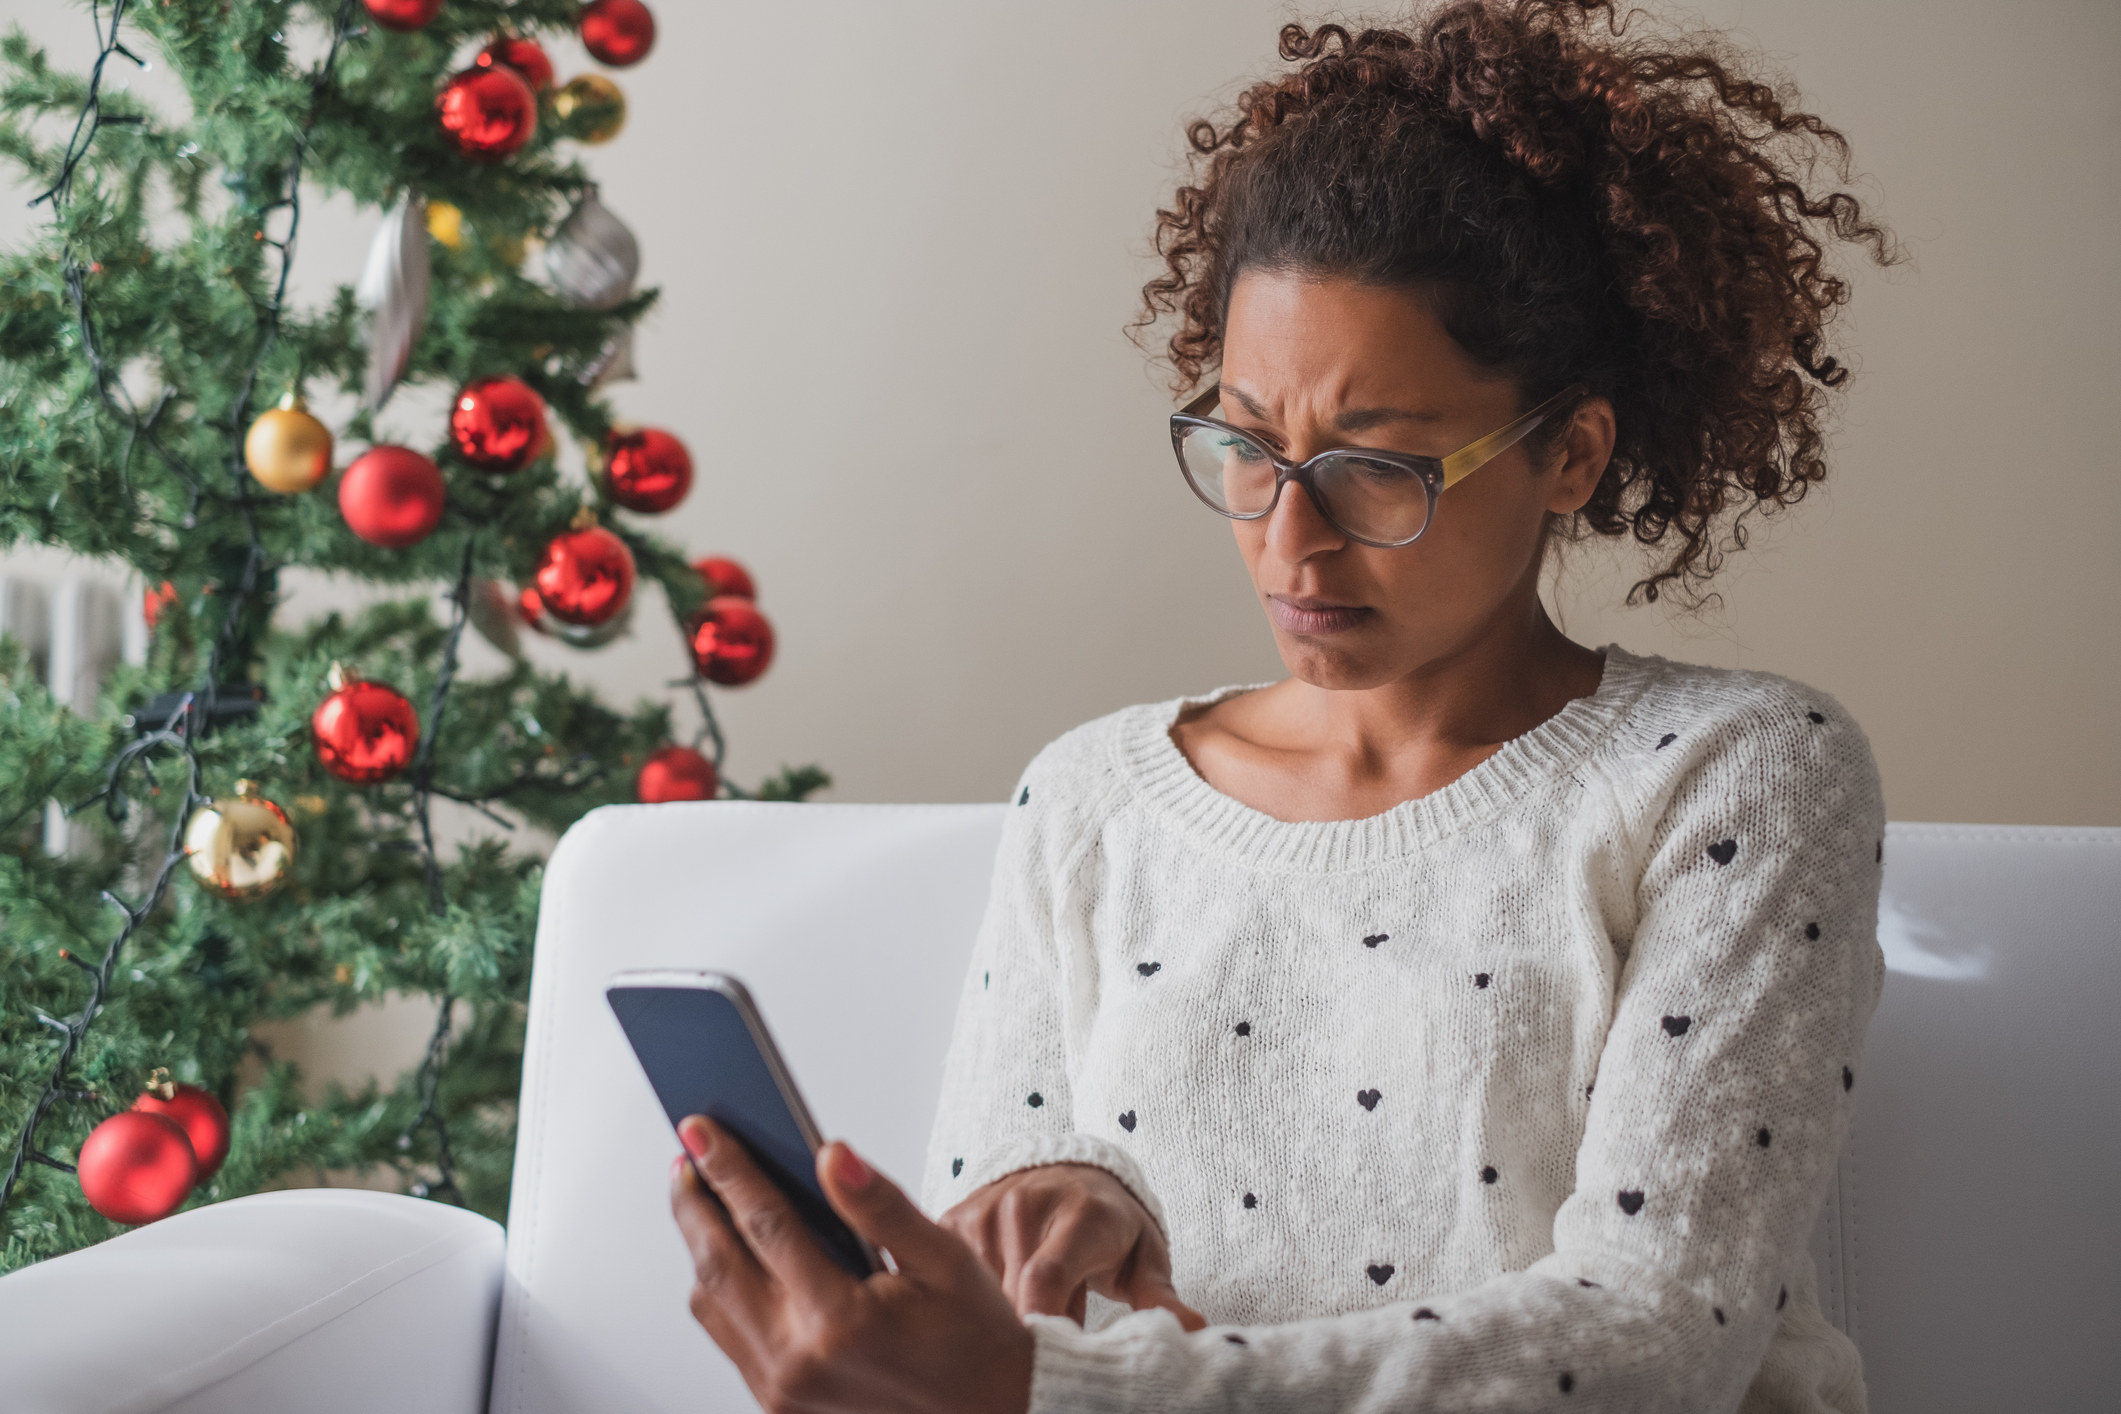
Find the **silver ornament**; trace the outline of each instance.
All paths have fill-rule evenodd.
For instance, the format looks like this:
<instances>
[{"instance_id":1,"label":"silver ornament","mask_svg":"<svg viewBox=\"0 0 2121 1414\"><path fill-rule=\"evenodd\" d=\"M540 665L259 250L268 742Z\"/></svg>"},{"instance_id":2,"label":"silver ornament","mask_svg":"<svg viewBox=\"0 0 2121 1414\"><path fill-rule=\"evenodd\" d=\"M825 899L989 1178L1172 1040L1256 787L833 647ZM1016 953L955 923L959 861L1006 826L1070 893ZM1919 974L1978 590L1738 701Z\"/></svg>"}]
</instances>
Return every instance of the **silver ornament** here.
<instances>
[{"instance_id":1,"label":"silver ornament","mask_svg":"<svg viewBox=\"0 0 2121 1414\"><path fill-rule=\"evenodd\" d=\"M405 201L386 216L371 245L356 293L358 300L374 311L362 405L372 411L381 408L404 373L427 314L430 288L430 262L424 197L409 192Z\"/></svg>"},{"instance_id":2,"label":"silver ornament","mask_svg":"<svg viewBox=\"0 0 2121 1414\"><path fill-rule=\"evenodd\" d=\"M469 621L482 638L512 658L522 658L523 651L517 627L521 620L515 599L500 582L480 577L471 582L466 610Z\"/></svg>"},{"instance_id":3,"label":"silver ornament","mask_svg":"<svg viewBox=\"0 0 2121 1414\"><path fill-rule=\"evenodd\" d=\"M631 294L640 269L639 244L631 231L598 200L598 188L592 184L558 227L543 254L548 281L563 300L577 307L600 310L615 307Z\"/></svg>"},{"instance_id":4,"label":"silver ornament","mask_svg":"<svg viewBox=\"0 0 2121 1414\"><path fill-rule=\"evenodd\" d=\"M597 355L578 375L578 381L586 387L595 388L611 382L636 379L637 375L632 358L633 331L629 329L621 332L605 343Z\"/></svg>"}]
</instances>

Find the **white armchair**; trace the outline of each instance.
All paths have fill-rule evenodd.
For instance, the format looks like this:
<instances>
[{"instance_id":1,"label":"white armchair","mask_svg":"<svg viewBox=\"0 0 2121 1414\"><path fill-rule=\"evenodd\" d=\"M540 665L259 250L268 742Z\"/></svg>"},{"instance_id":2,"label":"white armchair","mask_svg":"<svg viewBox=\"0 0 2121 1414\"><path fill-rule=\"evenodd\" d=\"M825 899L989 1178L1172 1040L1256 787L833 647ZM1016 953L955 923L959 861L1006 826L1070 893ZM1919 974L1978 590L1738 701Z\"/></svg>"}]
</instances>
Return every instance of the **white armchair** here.
<instances>
[{"instance_id":1,"label":"white armchair","mask_svg":"<svg viewBox=\"0 0 2121 1414\"><path fill-rule=\"evenodd\" d=\"M0 1280L0 1401L21 1414L401 1411L438 1414L654 1414L752 1409L740 1380L686 1313L689 1268L667 1212L665 1182L673 1138L601 997L605 978L626 967L721 967L747 979L828 1133L844 1134L909 1186L916 1184L958 985L982 906L1003 807L711 804L600 809L567 833L546 873L509 1229L421 1200L341 1190L278 1192L201 1209ZM1815 1245L1825 1309L1861 1346L1877 1414L2111 1410L2121 1385L2121 1227L2114 1194L2121 1171L2121 831L1907 825L1890 829L1881 935L1891 972L1859 1075L1857 1123Z\"/></svg>"}]
</instances>

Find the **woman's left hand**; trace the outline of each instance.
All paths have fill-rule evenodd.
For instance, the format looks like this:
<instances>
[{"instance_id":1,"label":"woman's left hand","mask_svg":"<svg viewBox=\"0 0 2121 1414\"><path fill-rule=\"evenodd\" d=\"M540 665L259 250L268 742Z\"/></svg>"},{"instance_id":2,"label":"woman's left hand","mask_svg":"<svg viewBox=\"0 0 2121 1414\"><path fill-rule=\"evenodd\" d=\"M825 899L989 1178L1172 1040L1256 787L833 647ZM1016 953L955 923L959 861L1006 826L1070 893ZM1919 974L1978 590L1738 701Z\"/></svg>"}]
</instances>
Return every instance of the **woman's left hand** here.
<instances>
[{"instance_id":1,"label":"woman's left hand","mask_svg":"<svg viewBox=\"0 0 2121 1414\"><path fill-rule=\"evenodd\" d=\"M961 1239L929 1220L895 1184L872 1170L841 1141L830 1142L817 1153L818 1178L832 1206L857 1233L891 1254L898 1270L857 1279L833 1262L810 1234L793 1206L728 1132L702 1116L691 1116L678 1129L699 1170L679 1156L672 1168L672 1206L696 1268L690 1310L741 1373L768 1414L893 1411L903 1414L1021 1414L1028 1406L1035 1342L993 1276Z\"/></svg>"}]
</instances>

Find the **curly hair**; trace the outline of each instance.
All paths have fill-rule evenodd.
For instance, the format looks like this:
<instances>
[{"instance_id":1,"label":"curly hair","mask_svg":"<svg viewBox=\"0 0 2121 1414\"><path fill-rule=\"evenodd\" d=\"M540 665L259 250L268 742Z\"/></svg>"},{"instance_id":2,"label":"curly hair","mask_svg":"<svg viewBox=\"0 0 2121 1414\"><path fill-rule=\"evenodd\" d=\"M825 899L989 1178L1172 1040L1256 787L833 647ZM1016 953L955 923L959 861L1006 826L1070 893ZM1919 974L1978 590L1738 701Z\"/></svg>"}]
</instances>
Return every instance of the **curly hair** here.
<instances>
[{"instance_id":1,"label":"curly hair","mask_svg":"<svg viewBox=\"0 0 2121 1414\"><path fill-rule=\"evenodd\" d=\"M1731 44L1717 36L1689 35L1679 48L1634 35L1610 0L1451 0L1408 29L1284 26L1278 52L1296 69L1246 88L1227 124L1195 119L1187 131L1197 170L1157 218L1155 245L1166 269L1145 286L1136 334L1176 315L1167 350L1181 392L1220 364L1228 299L1238 274L1251 267L1314 273L1421 292L1465 352L1537 399L1579 379L1614 405L1618 436L1608 470L1566 534L1622 536L1661 550L1628 601L1656 600L1665 588L1698 602L1728 549L1745 545L1745 516L1794 504L1824 473L1823 399L1848 378L1823 335L1851 288L1827 267L1825 241L1860 242L1881 266L1906 256L1848 191L1813 189L1821 165L1848 183L1850 150L1841 132L1794 106L1795 93L1749 75ZM1563 419L1535 438L1534 455L1550 456L1567 430Z\"/></svg>"}]
</instances>

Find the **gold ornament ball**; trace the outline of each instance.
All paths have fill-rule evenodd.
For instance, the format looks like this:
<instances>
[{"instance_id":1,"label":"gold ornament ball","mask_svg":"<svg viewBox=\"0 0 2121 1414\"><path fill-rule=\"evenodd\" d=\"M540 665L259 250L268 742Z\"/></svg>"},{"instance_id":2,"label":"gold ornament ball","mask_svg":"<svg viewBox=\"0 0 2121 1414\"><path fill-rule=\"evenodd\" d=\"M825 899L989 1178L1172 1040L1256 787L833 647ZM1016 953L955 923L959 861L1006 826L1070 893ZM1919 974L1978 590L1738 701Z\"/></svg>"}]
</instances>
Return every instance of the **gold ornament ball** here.
<instances>
[{"instance_id":1,"label":"gold ornament ball","mask_svg":"<svg viewBox=\"0 0 2121 1414\"><path fill-rule=\"evenodd\" d=\"M291 399L278 408L263 413L252 423L244 442L245 463L256 480L275 493L292 494L307 492L316 486L331 470L333 439L329 428L309 413L299 399Z\"/></svg>"},{"instance_id":2,"label":"gold ornament ball","mask_svg":"<svg viewBox=\"0 0 2121 1414\"><path fill-rule=\"evenodd\" d=\"M296 832L279 805L258 795L253 782L241 781L235 798L209 801L196 808L185 830L184 843L188 866L202 884L231 899L254 899L269 893L285 881L297 848Z\"/></svg>"},{"instance_id":3,"label":"gold ornament ball","mask_svg":"<svg viewBox=\"0 0 2121 1414\"><path fill-rule=\"evenodd\" d=\"M553 112L566 136L585 143L602 144L616 137L623 127L626 117L626 99L616 83L601 74L585 74L567 82L553 98Z\"/></svg>"},{"instance_id":4,"label":"gold ornament ball","mask_svg":"<svg viewBox=\"0 0 2121 1414\"><path fill-rule=\"evenodd\" d=\"M460 208L446 201L432 201L426 207L425 225L431 238L452 250L461 249L464 243L464 219Z\"/></svg>"}]
</instances>

